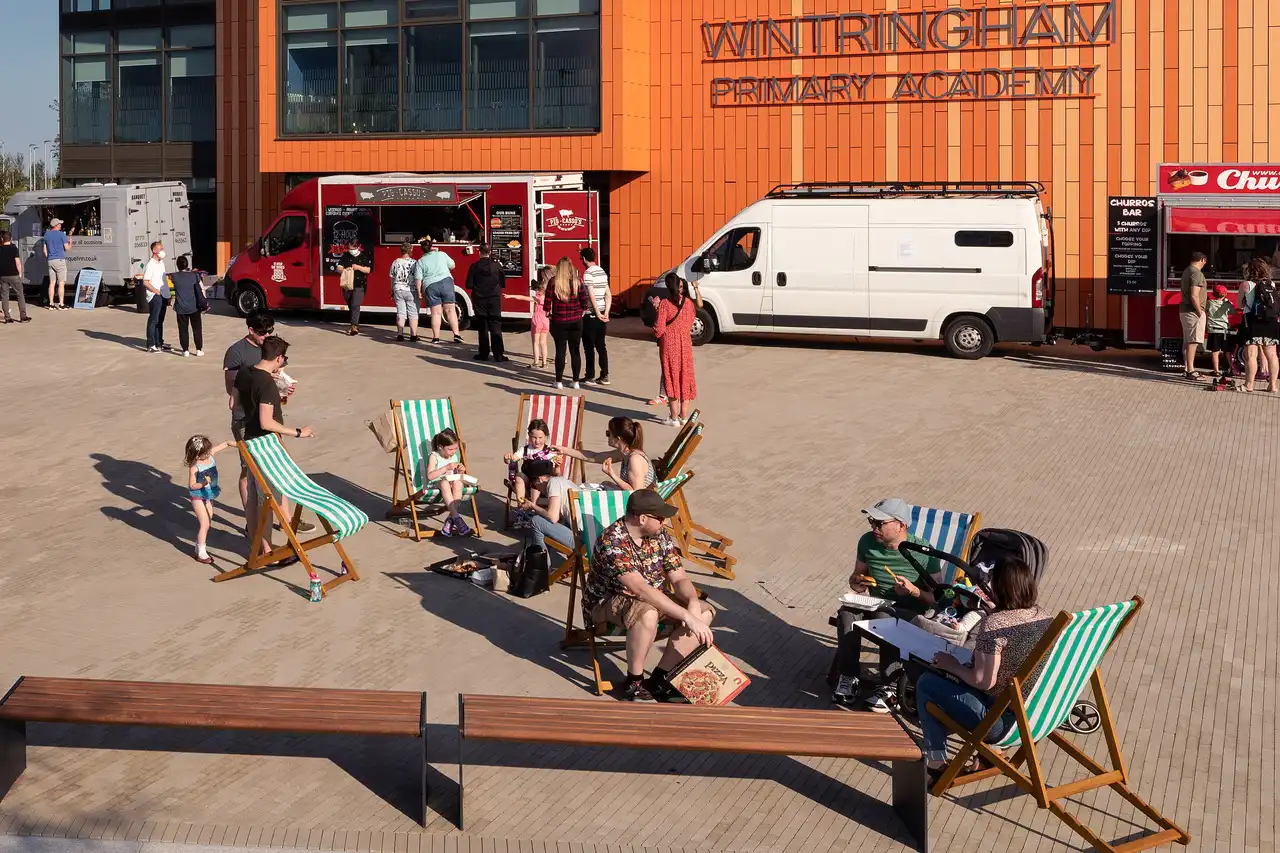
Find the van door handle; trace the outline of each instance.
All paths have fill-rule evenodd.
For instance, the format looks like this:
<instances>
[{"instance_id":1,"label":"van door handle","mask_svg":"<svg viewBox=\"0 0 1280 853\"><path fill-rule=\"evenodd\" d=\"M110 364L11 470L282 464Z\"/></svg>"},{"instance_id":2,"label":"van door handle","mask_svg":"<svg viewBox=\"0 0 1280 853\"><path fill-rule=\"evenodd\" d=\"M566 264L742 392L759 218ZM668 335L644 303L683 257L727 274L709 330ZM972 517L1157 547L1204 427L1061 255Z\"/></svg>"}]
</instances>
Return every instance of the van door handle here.
<instances>
[{"instance_id":1,"label":"van door handle","mask_svg":"<svg viewBox=\"0 0 1280 853\"><path fill-rule=\"evenodd\" d=\"M754 286L762 286L762 275L760 271L755 271L752 275L752 281Z\"/></svg>"},{"instance_id":2,"label":"van door handle","mask_svg":"<svg viewBox=\"0 0 1280 853\"><path fill-rule=\"evenodd\" d=\"M787 276L785 272L778 272L776 280L777 286L782 287L787 286Z\"/></svg>"},{"instance_id":3,"label":"van door handle","mask_svg":"<svg viewBox=\"0 0 1280 853\"><path fill-rule=\"evenodd\" d=\"M292 261L292 266L299 267L304 266L304 262L298 261L294 261L293 263Z\"/></svg>"}]
</instances>

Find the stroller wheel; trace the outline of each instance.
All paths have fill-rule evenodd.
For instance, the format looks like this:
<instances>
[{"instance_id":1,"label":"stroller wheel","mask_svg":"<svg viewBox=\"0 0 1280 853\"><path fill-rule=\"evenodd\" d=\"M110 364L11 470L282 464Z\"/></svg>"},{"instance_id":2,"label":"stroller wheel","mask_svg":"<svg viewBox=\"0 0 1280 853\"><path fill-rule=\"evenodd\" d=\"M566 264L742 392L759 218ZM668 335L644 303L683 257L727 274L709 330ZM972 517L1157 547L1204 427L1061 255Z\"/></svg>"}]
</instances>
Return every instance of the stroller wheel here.
<instances>
[{"instance_id":1,"label":"stroller wheel","mask_svg":"<svg viewBox=\"0 0 1280 853\"><path fill-rule=\"evenodd\" d=\"M1059 727L1070 732L1086 735L1097 732L1101 725L1101 718L1099 710L1092 702L1081 700L1074 705L1065 722Z\"/></svg>"},{"instance_id":2,"label":"stroller wheel","mask_svg":"<svg viewBox=\"0 0 1280 853\"><path fill-rule=\"evenodd\" d=\"M913 723L918 722L918 714L916 700L915 683L916 679L912 678L908 668L904 668L897 678L897 693L898 713L906 720Z\"/></svg>"}]
</instances>

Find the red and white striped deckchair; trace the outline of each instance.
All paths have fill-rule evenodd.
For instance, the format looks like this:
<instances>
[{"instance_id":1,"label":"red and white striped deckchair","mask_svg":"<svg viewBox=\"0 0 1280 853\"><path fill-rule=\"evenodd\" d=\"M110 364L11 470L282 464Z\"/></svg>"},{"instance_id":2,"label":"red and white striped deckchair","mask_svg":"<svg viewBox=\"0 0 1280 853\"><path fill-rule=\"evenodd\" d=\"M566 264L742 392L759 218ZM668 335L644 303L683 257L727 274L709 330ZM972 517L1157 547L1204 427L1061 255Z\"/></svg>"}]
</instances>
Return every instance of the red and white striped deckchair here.
<instances>
[{"instance_id":1,"label":"red and white striped deckchair","mask_svg":"<svg viewBox=\"0 0 1280 853\"><path fill-rule=\"evenodd\" d=\"M550 429L549 445L582 450L581 433L585 409L585 397L527 393L521 395L517 415L516 431L511 442L513 454L526 443L528 424L534 420L544 420ZM573 480L580 480L584 474L581 461L562 455L559 463L560 467L559 474ZM509 479L506 483L508 491L503 524L509 528L511 511L515 506L515 495L514 482Z\"/></svg>"}]
</instances>

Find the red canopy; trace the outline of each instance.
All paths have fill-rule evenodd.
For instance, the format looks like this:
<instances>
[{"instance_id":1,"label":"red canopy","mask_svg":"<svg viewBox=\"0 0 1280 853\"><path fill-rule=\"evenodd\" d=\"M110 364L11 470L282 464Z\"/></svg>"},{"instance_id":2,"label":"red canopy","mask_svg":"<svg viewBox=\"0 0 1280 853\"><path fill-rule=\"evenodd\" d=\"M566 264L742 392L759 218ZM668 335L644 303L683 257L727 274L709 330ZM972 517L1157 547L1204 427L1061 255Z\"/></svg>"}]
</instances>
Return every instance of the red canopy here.
<instances>
[{"instance_id":1,"label":"red canopy","mask_svg":"<svg viewBox=\"0 0 1280 853\"><path fill-rule=\"evenodd\" d=\"M1267 235L1275 236L1280 235L1280 209L1245 209L1176 207L1171 210L1169 233L1194 234Z\"/></svg>"}]
</instances>

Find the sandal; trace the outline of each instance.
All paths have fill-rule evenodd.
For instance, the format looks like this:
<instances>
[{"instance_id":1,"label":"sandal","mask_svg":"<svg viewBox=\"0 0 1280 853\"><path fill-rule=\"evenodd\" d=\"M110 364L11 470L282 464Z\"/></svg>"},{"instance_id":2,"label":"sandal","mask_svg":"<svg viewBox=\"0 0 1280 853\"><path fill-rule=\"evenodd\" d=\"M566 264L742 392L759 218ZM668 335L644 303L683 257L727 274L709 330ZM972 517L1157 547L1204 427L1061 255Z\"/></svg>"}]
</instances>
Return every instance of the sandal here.
<instances>
[{"instance_id":1,"label":"sandal","mask_svg":"<svg viewBox=\"0 0 1280 853\"><path fill-rule=\"evenodd\" d=\"M1184 371L1183 375L1185 379L1195 381L1201 381L1203 377L1197 371L1193 371L1189 372Z\"/></svg>"}]
</instances>

